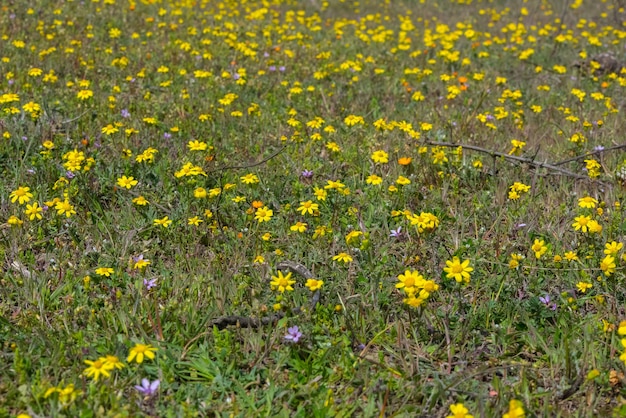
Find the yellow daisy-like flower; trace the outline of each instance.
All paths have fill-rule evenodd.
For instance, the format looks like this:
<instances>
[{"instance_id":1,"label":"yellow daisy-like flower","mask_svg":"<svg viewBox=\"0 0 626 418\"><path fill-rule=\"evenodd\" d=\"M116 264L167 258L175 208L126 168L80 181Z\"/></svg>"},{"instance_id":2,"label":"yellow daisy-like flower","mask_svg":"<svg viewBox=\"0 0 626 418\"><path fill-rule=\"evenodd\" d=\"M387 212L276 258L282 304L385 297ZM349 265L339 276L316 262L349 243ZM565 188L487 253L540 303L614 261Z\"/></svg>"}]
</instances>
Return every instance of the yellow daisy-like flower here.
<instances>
[{"instance_id":1,"label":"yellow daisy-like flower","mask_svg":"<svg viewBox=\"0 0 626 418\"><path fill-rule=\"evenodd\" d=\"M130 189L134 186L138 184L138 181L133 178L135 177L128 177L124 175L123 176L117 179L117 185L123 188Z\"/></svg>"},{"instance_id":2,"label":"yellow daisy-like flower","mask_svg":"<svg viewBox=\"0 0 626 418\"><path fill-rule=\"evenodd\" d=\"M547 252L548 248L545 244L544 240L535 239L533 244L530 249L534 252L536 258L540 260L541 256Z\"/></svg>"},{"instance_id":3,"label":"yellow daisy-like flower","mask_svg":"<svg viewBox=\"0 0 626 418\"><path fill-rule=\"evenodd\" d=\"M442 270L447 273L446 278L453 278L459 283L463 281L466 283L470 283L470 274L474 269L469 266L471 260L464 260L462 263L458 257L453 257L453 260L447 260L446 263L447 267Z\"/></svg>"},{"instance_id":4,"label":"yellow daisy-like flower","mask_svg":"<svg viewBox=\"0 0 626 418\"><path fill-rule=\"evenodd\" d=\"M322 280L310 279L309 278L305 284L305 286L310 289L308 290L315 291L321 289L324 283Z\"/></svg>"},{"instance_id":5,"label":"yellow daisy-like flower","mask_svg":"<svg viewBox=\"0 0 626 418\"><path fill-rule=\"evenodd\" d=\"M288 272L287 275L283 275L282 271L279 270L277 276L272 276L272 280L270 283L272 290L277 290L281 293L283 293L287 290L288 291L292 291L294 290L292 286L296 281L291 279L292 272Z\"/></svg>"},{"instance_id":6,"label":"yellow daisy-like flower","mask_svg":"<svg viewBox=\"0 0 626 418\"><path fill-rule=\"evenodd\" d=\"M615 272L616 265L614 256L608 255L600 262L600 268L606 276L610 276L611 274Z\"/></svg>"},{"instance_id":7,"label":"yellow daisy-like flower","mask_svg":"<svg viewBox=\"0 0 626 418\"><path fill-rule=\"evenodd\" d=\"M95 272L97 275L102 276L110 277L110 275L114 273L114 269L112 268L104 267L100 267L96 269Z\"/></svg>"},{"instance_id":8,"label":"yellow daisy-like flower","mask_svg":"<svg viewBox=\"0 0 626 418\"><path fill-rule=\"evenodd\" d=\"M153 225L160 225L165 228L167 228L172 222L173 221L169 219L168 216L163 217L165 218L159 219L154 219L153 223L155 224Z\"/></svg>"},{"instance_id":9,"label":"yellow daisy-like flower","mask_svg":"<svg viewBox=\"0 0 626 418\"><path fill-rule=\"evenodd\" d=\"M31 221L35 219L35 218L40 219L42 219L42 213L43 209L39 206L38 202L35 202L31 205L27 204L24 213L28 216Z\"/></svg>"},{"instance_id":10,"label":"yellow daisy-like flower","mask_svg":"<svg viewBox=\"0 0 626 418\"><path fill-rule=\"evenodd\" d=\"M596 199L589 196L586 196L579 199L578 202L579 207L584 208L595 208L598 203Z\"/></svg>"},{"instance_id":11,"label":"yellow daisy-like flower","mask_svg":"<svg viewBox=\"0 0 626 418\"><path fill-rule=\"evenodd\" d=\"M525 416L525 411L524 411L522 402L518 400L510 400L509 407L509 411L503 415L503 418L524 418Z\"/></svg>"},{"instance_id":12,"label":"yellow daisy-like flower","mask_svg":"<svg viewBox=\"0 0 626 418\"><path fill-rule=\"evenodd\" d=\"M302 215L308 214L312 215L317 211L319 210L319 205L316 203L314 203L310 200L309 200L305 202L301 202L299 207L296 209L301 212Z\"/></svg>"},{"instance_id":13,"label":"yellow daisy-like flower","mask_svg":"<svg viewBox=\"0 0 626 418\"><path fill-rule=\"evenodd\" d=\"M144 357L151 360L155 358L155 353L158 349L149 345L137 343L135 346L130 349L129 355L127 359L127 362L135 361L140 364L144 361Z\"/></svg>"},{"instance_id":14,"label":"yellow daisy-like flower","mask_svg":"<svg viewBox=\"0 0 626 418\"><path fill-rule=\"evenodd\" d=\"M95 361L85 360L85 365L86 363L89 367L84 370L84 374L89 377L92 377L95 382L102 376L106 377L110 377L110 371L115 367L109 363L105 361L102 358Z\"/></svg>"},{"instance_id":15,"label":"yellow daisy-like flower","mask_svg":"<svg viewBox=\"0 0 626 418\"><path fill-rule=\"evenodd\" d=\"M454 404L450 405L450 411L452 414L447 416L446 418L473 418L473 415L470 415L468 409L461 403L456 403L458 404Z\"/></svg>"},{"instance_id":16,"label":"yellow daisy-like flower","mask_svg":"<svg viewBox=\"0 0 626 418\"><path fill-rule=\"evenodd\" d=\"M17 201L21 205L28 202L32 199L34 194L30 193L30 188L28 187L19 187L19 188L11 192L9 196L13 204Z\"/></svg>"},{"instance_id":17,"label":"yellow daisy-like flower","mask_svg":"<svg viewBox=\"0 0 626 418\"><path fill-rule=\"evenodd\" d=\"M604 254L609 255L616 255L623 247L623 243L614 241L605 244Z\"/></svg>"},{"instance_id":18,"label":"yellow daisy-like flower","mask_svg":"<svg viewBox=\"0 0 626 418\"><path fill-rule=\"evenodd\" d=\"M353 259L348 253L342 252L335 256L333 256L333 260L336 261L338 261L346 263L346 264L354 260Z\"/></svg>"},{"instance_id":19,"label":"yellow daisy-like flower","mask_svg":"<svg viewBox=\"0 0 626 418\"><path fill-rule=\"evenodd\" d=\"M424 278L418 271L414 271L406 270L404 274L400 274L398 277L399 282L394 286L399 289L404 289L407 294L414 294L417 288L423 288Z\"/></svg>"},{"instance_id":20,"label":"yellow daisy-like flower","mask_svg":"<svg viewBox=\"0 0 626 418\"><path fill-rule=\"evenodd\" d=\"M273 215L273 210L270 209L266 206L261 207L263 208L258 208L255 213L255 218L259 223L264 222L270 221Z\"/></svg>"},{"instance_id":21,"label":"yellow daisy-like flower","mask_svg":"<svg viewBox=\"0 0 626 418\"><path fill-rule=\"evenodd\" d=\"M388 163L389 159L388 158L388 153L382 150L377 150L379 151L375 151L371 156L371 159L376 163L383 164Z\"/></svg>"}]
</instances>

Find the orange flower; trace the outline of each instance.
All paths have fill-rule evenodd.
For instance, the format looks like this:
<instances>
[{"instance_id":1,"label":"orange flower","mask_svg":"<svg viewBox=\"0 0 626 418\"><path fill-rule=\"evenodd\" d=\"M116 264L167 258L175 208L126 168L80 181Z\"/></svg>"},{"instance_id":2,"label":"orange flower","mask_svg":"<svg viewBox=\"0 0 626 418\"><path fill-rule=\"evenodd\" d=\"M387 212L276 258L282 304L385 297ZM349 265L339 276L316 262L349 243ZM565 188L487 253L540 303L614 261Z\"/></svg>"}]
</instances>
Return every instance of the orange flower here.
<instances>
[{"instance_id":1,"label":"orange flower","mask_svg":"<svg viewBox=\"0 0 626 418\"><path fill-rule=\"evenodd\" d=\"M401 165L405 166L410 164L412 160L412 158L410 157L402 157L398 159L398 163Z\"/></svg>"},{"instance_id":2,"label":"orange flower","mask_svg":"<svg viewBox=\"0 0 626 418\"><path fill-rule=\"evenodd\" d=\"M255 200L255 201L252 202L252 207L256 209L257 209L264 206L263 202Z\"/></svg>"}]
</instances>

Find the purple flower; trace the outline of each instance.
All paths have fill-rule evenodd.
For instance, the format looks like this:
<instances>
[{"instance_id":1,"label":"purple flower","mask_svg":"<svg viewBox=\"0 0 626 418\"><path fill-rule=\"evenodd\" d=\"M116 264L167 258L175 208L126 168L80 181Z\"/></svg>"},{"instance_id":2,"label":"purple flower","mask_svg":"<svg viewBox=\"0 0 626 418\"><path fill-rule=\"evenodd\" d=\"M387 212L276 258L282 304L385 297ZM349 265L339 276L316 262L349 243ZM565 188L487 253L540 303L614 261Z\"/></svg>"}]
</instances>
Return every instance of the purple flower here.
<instances>
[{"instance_id":1,"label":"purple flower","mask_svg":"<svg viewBox=\"0 0 626 418\"><path fill-rule=\"evenodd\" d=\"M301 172L301 176L306 179L310 179L313 175L313 172L309 170L305 169Z\"/></svg>"},{"instance_id":2,"label":"purple flower","mask_svg":"<svg viewBox=\"0 0 626 418\"><path fill-rule=\"evenodd\" d=\"M124 118L129 118L131 116L129 111L126 109L122 109L121 112L121 116Z\"/></svg>"},{"instance_id":3,"label":"purple flower","mask_svg":"<svg viewBox=\"0 0 626 418\"><path fill-rule=\"evenodd\" d=\"M281 66L278 68L280 72L284 72L286 69L286 67L285 66Z\"/></svg>"},{"instance_id":4,"label":"purple flower","mask_svg":"<svg viewBox=\"0 0 626 418\"><path fill-rule=\"evenodd\" d=\"M298 326L294 326L289 328L288 327L287 334L284 338L287 342L290 342L297 343L302 336L303 334L299 331L299 327Z\"/></svg>"},{"instance_id":5,"label":"purple flower","mask_svg":"<svg viewBox=\"0 0 626 418\"><path fill-rule=\"evenodd\" d=\"M240 75L239 73L235 73L233 76L234 80L239 80L241 76Z\"/></svg>"},{"instance_id":6,"label":"purple flower","mask_svg":"<svg viewBox=\"0 0 626 418\"><path fill-rule=\"evenodd\" d=\"M599 152L604 151L605 147L601 145L597 145L599 146L594 147L594 151L597 152Z\"/></svg>"},{"instance_id":7,"label":"purple flower","mask_svg":"<svg viewBox=\"0 0 626 418\"><path fill-rule=\"evenodd\" d=\"M148 279L144 278L143 281L143 283L147 290L149 290L156 286L157 278Z\"/></svg>"},{"instance_id":8,"label":"purple flower","mask_svg":"<svg viewBox=\"0 0 626 418\"><path fill-rule=\"evenodd\" d=\"M141 394L146 397L150 397L156 394L158 388L160 384L160 382L158 379L152 382L150 382L147 378L143 378L140 385L135 385L134 388Z\"/></svg>"},{"instance_id":9,"label":"purple flower","mask_svg":"<svg viewBox=\"0 0 626 418\"><path fill-rule=\"evenodd\" d=\"M271 72L276 71L276 66L272 65L273 66L269 66L268 69Z\"/></svg>"},{"instance_id":10,"label":"purple flower","mask_svg":"<svg viewBox=\"0 0 626 418\"><path fill-rule=\"evenodd\" d=\"M263 56L266 58L270 56L271 55L267 52L264 52Z\"/></svg>"},{"instance_id":11,"label":"purple flower","mask_svg":"<svg viewBox=\"0 0 626 418\"><path fill-rule=\"evenodd\" d=\"M400 226L395 230L391 230L390 233L390 237L399 238L402 236L402 227Z\"/></svg>"},{"instance_id":12,"label":"purple flower","mask_svg":"<svg viewBox=\"0 0 626 418\"><path fill-rule=\"evenodd\" d=\"M171 138L172 136L169 132L165 132L163 135L164 139L166 139L166 140Z\"/></svg>"},{"instance_id":13,"label":"purple flower","mask_svg":"<svg viewBox=\"0 0 626 418\"><path fill-rule=\"evenodd\" d=\"M545 295L544 297L539 297L539 300L548 308L554 311L555 309L556 311L557 307L556 303L551 303L551 299L549 295Z\"/></svg>"},{"instance_id":14,"label":"purple flower","mask_svg":"<svg viewBox=\"0 0 626 418\"><path fill-rule=\"evenodd\" d=\"M66 177L69 179L73 179L75 177L75 173L71 171L67 170L69 171L66 171Z\"/></svg>"}]
</instances>

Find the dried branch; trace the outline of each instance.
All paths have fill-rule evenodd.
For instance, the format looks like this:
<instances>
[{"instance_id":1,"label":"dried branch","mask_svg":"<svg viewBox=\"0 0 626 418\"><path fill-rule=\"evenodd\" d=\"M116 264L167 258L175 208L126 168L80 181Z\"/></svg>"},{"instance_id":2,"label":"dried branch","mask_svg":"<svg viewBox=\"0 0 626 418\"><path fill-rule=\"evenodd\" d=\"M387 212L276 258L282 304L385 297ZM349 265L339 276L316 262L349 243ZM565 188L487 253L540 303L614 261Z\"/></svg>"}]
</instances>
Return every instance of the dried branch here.
<instances>
[{"instance_id":1,"label":"dried branch","mask_svg":"<svg viewBox=\"0 0 626 418\"><path fill-rule=\"evenodd\" d=\"M247 317L234 315L221 317L215 319L210 322L210 327L216 327L220 330L227 328L229 326L235 326L243 328L258 328L264 325L274 324L284 317L284 313L280 312L275 314L259 318ZM307 269L304 265L287 260L278 264L278 269L285 271L290 271L299 274L308 280L314 278L313 274ZM316 290L313 295L308 306L295 307L292 311L293 314L298 315L305 312L313 312L320 300L321 296L320 290Z\"/></svg>"},{"instance_id":2,"label":"dried branch","mask_svg":"<svg viewBox=\"0 0 626 418\"><path fill-rule=\"evenodd\" d=\"M536 168L543 168L571 177L582 180L589 180L587 176L580 175L552 164L545 162L540 162L533 159L516 156L503 153L487 149L473 145L454 144L450 143L436 142L429 141L424 143L433 146L437 146L455 148L461 147L462 148L484 153L492 156L493 157L501 157L508 160L515 161L528 164Z\"/></svg>"},{"instance_id":3,"label":"dried branch","mask_svg":"<svg viewBox=\"0 0 626 418\"><path fill-rule=\"evenodd\" d=\"M610 151L626 148L626 144L624 144L615 146L594 151L586 154L580 155L561 161L554 163L554 166L559 166L571 162L576 161L600 154Z\"/></svg>"}]
</instances>

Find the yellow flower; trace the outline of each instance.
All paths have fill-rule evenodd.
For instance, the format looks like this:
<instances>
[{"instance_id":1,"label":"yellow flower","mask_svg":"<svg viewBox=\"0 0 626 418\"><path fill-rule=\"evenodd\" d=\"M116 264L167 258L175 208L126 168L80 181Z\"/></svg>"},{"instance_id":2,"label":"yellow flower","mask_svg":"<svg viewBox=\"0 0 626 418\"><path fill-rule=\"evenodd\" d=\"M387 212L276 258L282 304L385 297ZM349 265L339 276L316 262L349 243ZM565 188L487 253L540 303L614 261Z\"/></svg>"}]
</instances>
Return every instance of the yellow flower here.
<instances>
[{"instance_id":1,"label":"yellow flower","mask_svg":"<svg viewBox=\"0 0 626 418\"><path fill-rule=\"evenodd\" d=\"M453 278L459 283L463 281L466 283L470 283L470 274L473 270L473 268L469 266L470 260L464 260L462 263L458 257L453 257L453 259L446 261L447 267L442 270L447 273L446 278Z\"/></svg>"},{"instance_id":2,"label":"yellow flower","mask_svg":"<svg viewBox=\"0 0 626 418\"><path fill-rule=\"evenodd\" d=\"M615 255L623 248L623 244L620 242L613 241L605 244L604 254L609 255Z\"/></svg>"},{"instance_id":3,"label":"yellow flower","mask_svg":"<svg viewBox=\"0 0 626 418\"><path fill-rule=\"evenodd\" d=\"M576 284L577 289L582 293L585 293L587 290L592 288L593 286L593 284L592 283L584 282L581 281Z\"/></svg>"},{"instance_id":4,"label":"yellow flower","mask_svg":"<svg viewBox=\"0 0 626 418\"><path fill-rule=\"evenodd\" d=\"M626 335L626 321L621 321L618 326L618 334L624 336L622 335Z\"/></svg>"},{"instance_id":5,"label":"yellow flower","mask_svg":"<svg viewBox=\"0 0 626 418\"><path fill-rule=\"evenodd\" d=\"M580 231L584 233L588 232L589 228L589 224L592 220L589 216L581 215L577 217L575 217L574 222L572 225L576 231Z\"/></svg>"},{"instance_id":6,"label":"yellow flower","mask_svg":"<svg viewBox=\"0 0 626 418\"><path fill-rule=\"evenodd\" d=\"M81 100L85 100L90 98L93 97L93 91L89 90L80 90L77 94L77 96L76 97Z\"/></svg>"},{"instance_id":7,"label":"yellow flower","mask_svg":"<svg viewBox=\"0 0 626 418\"><path fill-rule=\"evenodd\" d=\"M578 257L576 253L572 251L569 251L565 253L564 256L568 261L577 261L578 259Z\"/></svg>"},{"instance_id":8,"label":"yellow flower","mask_svg":"<svg viewBox=\"0 0 626 418\"><path fill-rule=\"evenodd\" d=\"M524 411L522 402L518 400L510 400L509 407L509 411L503 415L503 418L524 418L525 416L525 411Z\"/></svg>"},{"instance_id":9,"label":"yellow flower","mask_svg":"<svg viewBox=\"0 0 626 418\"><path fill-rule=\"evenodd\" d=\"M201 187L199 187L194 190L194 197L197 198L205 198L207 195L207 190Z\"/></svg>"},{"instance_id":10,"label":"yellow flower","mask_svg":"<svg viewBox=\"0 0 626 418\"><path fill-rule=\"evenodd\" d=\"M307 224L302 222L297 222L297 223L291 226L290 229L291 231L303 233L304 232L307 230Z\"/></svg>"},{"instance_id":11,"label":"yellow flower","mask_svg":"<svg viewBox=\"0 0 626 418\"><path fill-rule=\"evenodd\" d=\"M191 218L188 218L188 225L200 226L198 225L204 221L197 216L195 216Z\"/></svg>"},{"instance_id":12,"label":"yellow flower","mask_svg":"<svg viewBox=\"0 0 626 418\"><path fill-rule=\"evenodd\" d=\"M285 293L285 290L290 291L294 290L292 286L296 281L291 279L292 272L288 272L287 275L283 275L282 271L278 270L278 276L272 276L272 280L270 283L272 290L277 290L281 293Z\"/></svg>"},{"instance_id":13,"label":"yellow flower","mask_svg":"<svg viewBox=\"0 0 626 418\"><path fill-rule=\"evenodd\" d=\"M388 163L388 153L382 150L377 150L379 151L375 151L371 156L371 159L376 163L385 164L383 163Z\"/></svg>"},{"instance_id":14,"label":"yellow flower","mask_svg":"<svg viewBox=\"0 0 626 418\"><path fill-rule=\"evenodd\" d=\"M132 362L133 360L140 364L144 361L144 357L153 360L155 357L155 353L158 349L150 345L146 345L137 343L135 346L130 349L129 355L126 362Z\"/></svg>"},{"instance_id":15,"label":"yellow flower","mask_svg":"<svg viewBox=\"0 0 626 418\"><path fill-rule=\"evenodd\" d=\"M306 288L307 287L312 291L320 290L324 283L322 280L310 279L309 278L305 284Z\"/></svg>"},{"instance_id":16,"label":"yellow flower","mask_svg":"<svg viewBox=\"0 0 626 418\"><path fill-rule=\"evenodd\" d=\"M40 219L42 219L42 214L43 209L39 206L38 202L34 202L31 206L27 204L26 209L24 212L29 218L32 222L35 218Z\"/></svg>"},{"instance_id":17,"label":"yellow flower","mask_svg":"<svg viewBox=\"0 0 626 418\"><path fill-rule=\"evenodd\" d=\"M366 180L367 185L368 184L375 185L379 185L382 183L383 179L379 176L375 174L371 174L373 175L368 176Z\"/></svg>"},{"instance_id":18,"label":"yellow flower","mask_svg":"<svg viewBox=\"0 0 626 418\"><path fill-rule=\"evenodd\" d=\"M114 366L106 362L101 359L95 361L85 360L85 365L86 363L89 367L84 370L84 374L89 377L93 377L94 381L97 381L101 375L105 377L110 377L110 372L114 367Z\"/></svg>"},{"instance_id":19,"label":"yellow flower","mask_svg":"<svg viewBox=\"0 0 626 418\"><path fill-rule=\"evenodd\" d=\"M584 208L595 208L598 202L597 200L589 196L579 198L578 203L579 207Z\"/></svg>"},{"instance_id":20,"label":"yellow flower","mask_svg":"<svg viewBox=\"0 0 626 418\"><path fill-rule=\"evenodd\" d=\"M314 203L310 200L309 200L305 202L301 202L299 207L296 209L301 212L302 215L309 214L313 215L319 209L319 205L316 203Z\"/></svg>"},{"instance_id":21,"label":"yellow flower","mask_svg":"<svg viewBox=\"0 0 626 418\"><path fill-rule=\"evenodd\" d=\"M114 273L114 269L112 268L104 267L100 267L96 269L95 272L97 275L102 276L110 277L110 275Z\"/></svg>"},{"instance_id":22,"label":"yellow flower","mask_svg":"<svg viewBox=\"0 0 626 418\"><path fill-rule=\"evenodd\" d=\"M414 271L406 270L404 274L400 274L398 277L399 282L394 286L399 289L403 289L408 294L413 294L416 292L416 288L423 288L424 278L418 271Z\"/></svg>"},{"instance_id":23,"label":"yellow flower","mask_svg":"<svg viewBox=\"0 0 626 418\"><path fill-rule=\"evenodd\" d=\"M117 179L117 185L123 188L130 189L134 186L138 184L138 181L133 178L135 177L128 177L124 175L123 176Z\"/></svg>"},{"instance_id":24,"label":"yellow flower","mask_svg":"<svg viewBox=\"0 0 626 418\"><path fill-rule=\"evenodd\" d=\"M461 403L456 403L458 404L454 404L450 405L450 410L452 414L447 416L446 418L473 418L473 416L469 414L469 412L467 408Z\"/></svg>"},{"instance_id":25,"label":"yellow flower","mask_svg":"<svg viewBox=\"0 0 626 418\"><path fill-rule=\"evenodd\" d=\"M353 261L353 258L348 254L344 252L342 252L332 258L334 261L338 261L346 263L346 264Z\"/></svg>"},{"instance_id":26,"label":"yellow flower","mask_svg":"<svg viewBox=\"0 0 626 418\"><path fill-rule=\"evenodd\" d=\"M107 355L104 357L102 357L98 360L102 360L105 364L107 364L113 368L122 369L125 365L120 361L118 357L113 355Z\"/></svg>"},{"instance_id":27,"label":"yellow flower","mask_svg":"<svg viewBox=\"0 0 626 418\"><path fill-rule=\"evenodd\" d=\"M614 256L608 255L601 261L600 266L600 268L604 273L606 276L610 276L611 274L615 272L616 265Z\"/></svg>"},{"instance_id":28,"label":"yellow flower","mask_svg":"<svg viewBox=\"0 0 626 418\"><path fill-rule=\"evenodd\" d=\"M23 221L14 215L12 215L12 216L8 218L7 223L10 225L18 226L23 224Z\"/></svg>"},{"instance_id":29,"label":"yellow flower","mask_svg":"<svg viewBox=\"0 0 626 418\"><path fill-rule=\"evenodd\" d=\"M55 208L56 211L57 209L57 215L61 215L65 214L67 218L71 217L74 214L76 214L76 211L74 210L74 206L70 204L69 200L65 199L64 201L60 201L56 203Z\"/></svg>"},{"instance_id":30,"label":"yellow flower","mask_svg":"<svg viewBox=\"0 0 626 418\"><path fill-rule=\"evenodd\" d=\"M196 140L194 141L189 141L187 144L187 149L188 147L190 151L202 151L206 150L208 146L206 142Z\"/></svg>"},{"instance_id":31,"label":"yellow flower","mask_svg":"<svg viewBox=\"0 0 626 418\"><path fill-rule=\"evenodd\" d=\"M511 255L511 259L509 262L509 266L511 269L515 269L516 268L520 265L520 261L524 258L524 256L520 254L512 253Z\"/></svg>"},{"instance_id":32,"label":"yellow flower","mask_svg":"<svg viewBox=\"0 0 626 418\"><path fill-rule=\"evenodd\" d=\"M30 193L30 188L28 187L19 187L19 188L11 192L9 197L11 198L11 202L14 203L17 201L21 205L30 201L34 194Z\"/></svg>"},{"instance_id":33,"label":"yellow flower","mask_svg":"<svg viewBox=\"0 0 626 418\"><path fill-rule=\"evenodd\" d=\"M530 249L534 252L536 258L540 260L541 256L547 252L548 248L545 244L544 240L535 239L533 244Z\"/></svg>"},{"instance_id":34,"label":"yellow flower","mask_svg":"<svg viewBox=\"0 0 626 418\"><path fill-rule=\"evenodd\" d=\"M173 221L169 219L168 216L163 217L165 218L159 219L154 219L153 224L156 225L160 225L165 228L167 228L172 222Z\"/></svg>"},{"instance_id":35,"label":"yellow flower","mask_svg":"<svg viewBox=\"0 0 626 418\"><path fill-rule=\"evenodd\" d=\"M257 175L252 173L245 174L247 175L241 177L240 180L245 184L254 184L259 183L260 180L259 179Z\"/></svg>"},{"instance_id":36,"label":"yellow flower","mask_svg":"<svg viewBox=\"0 0 626 418\"><path fill-rule=\"evenodd\" d=\"M263 208L258 208L255 213L255 218L259 223L268 221L272 218L273 214L273 210L270 209L266 206L261 207Z\"/></svg>"},{"instance_id":37,"label":"yellow flower","mask_svg":"<svg viewBox=\"0 0 626 418\"><path fill-rule=\"evenodd\" d=\"M316 196L317 200L326 200L327 196L327 192L325 189L317 188L319 187L314 187L314 195Z\"/></svg>"},{"instance_id":38,"label":"yellow flower","mask_svg":"<svg viewBox=\"0 0 626 418\"><path fill-rule=\"evenodd\" d=\"M137 205L142 206L146 205L149 203L143 196L139 196L133 199L132 198L132 202Z\"/></svg>"},{"instance_id":39,"label":"yellow flower","mask_svg":"<svg viewBox=\"0 0 626 418\"><path fill-rule=\"evenodd\" d=\"M403 176L399 176L396 181L397 184L402 185L407 185L411 183L411 181L407 178Z\"/></svg>"}]
</instances>

